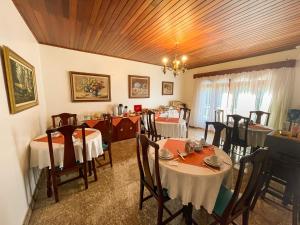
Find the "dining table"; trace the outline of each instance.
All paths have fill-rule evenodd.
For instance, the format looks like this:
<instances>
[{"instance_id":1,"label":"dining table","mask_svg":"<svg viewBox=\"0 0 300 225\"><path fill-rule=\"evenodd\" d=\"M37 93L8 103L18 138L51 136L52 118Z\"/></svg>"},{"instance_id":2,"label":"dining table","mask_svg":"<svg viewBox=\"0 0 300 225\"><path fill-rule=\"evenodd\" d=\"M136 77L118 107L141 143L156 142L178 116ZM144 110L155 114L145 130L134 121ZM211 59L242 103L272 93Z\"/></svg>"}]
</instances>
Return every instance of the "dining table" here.
<instances>
[{"instance_id":1,"label":"dining table","mask_svg":"<svg viewBox=\"0 0 300 225\"><path fill-rule=\"evenodd\" d=\"M186 125L186 121L182 118L180 118L180 113L176 110L169 110L169 111L161 113L156 115L155 122L157 133L164 137L181 138L187 137L186 136L187 129Z\"/></svg>"},{"instance_id":2,"label":"dining table","mask_svg":"<svg viewBox=\"0 0 300 225\"><path fill-rule=\"evenodd\" d=\"M46 133L33 139L30 144L30 150L31 148L30 157L30 167L38 167L40 170L46 167L50 168L51 166L49 151L48 143L48 139ZM102 142L102 138L101 133L98 129L86 128L86 159L89 161L103 154ZM63 167L64 147L64 142L63 135L59 134L52 138L53 146L53 150L55 162L54 162L56 166ZM76 159L83 163L82 148L82 141L80 137L81 130L75 130L74 134L74 146Z\"/></svg>"},{"instance_id":3,"label":"dining table","mask_svg":"<svg viewBox=\"0 0 300 225\"><path fill-rule=\"evenodd\" d=\"M167 189L169 197L172 199L179 199L186 208L187 216L186 220L189 225L192 221L191 217L192 207L199 209L204 206L208 213L212 213L220 188L222 184L231 184L232 172L232 163L231 159L223 150L211 145L204 147L198 152L192 152L182 159L177 152L184 152L187 139L183 138L168 138L156 142L159 146L159 151L163 148L174 154L174 158L169 160L159 159L159 168L162 186L163 188ZM217 155L221 163L219 168L211 167L204 163L205 158L213 155ZM154 148L150 147L149 152L149 159L150 169L153 175L154 165Z\"/></svg>"},{"instance_id":4,"label":"dining table","mask_svg":"<svg viewBox=\"0 0 300 225\"><path fill-rule=\"evenodd\" d=\"M271 127L259 124L249 124L248 128L247 141L248 146L255 147L253 148L260 147L264 147L265 145L265 141L267 137L268 134L273 131L273 128ZM240 125L239 128L239 135L241 139L244 139L246 130L245 127L246 126ZM224 131L222 131L221 136L223 140L226 140L226 132ZM231 128L233 128L233 124L229 122L228 126L229 130ZM226 122L225 125L227 125Z\"/></svg>"}]
</instances>

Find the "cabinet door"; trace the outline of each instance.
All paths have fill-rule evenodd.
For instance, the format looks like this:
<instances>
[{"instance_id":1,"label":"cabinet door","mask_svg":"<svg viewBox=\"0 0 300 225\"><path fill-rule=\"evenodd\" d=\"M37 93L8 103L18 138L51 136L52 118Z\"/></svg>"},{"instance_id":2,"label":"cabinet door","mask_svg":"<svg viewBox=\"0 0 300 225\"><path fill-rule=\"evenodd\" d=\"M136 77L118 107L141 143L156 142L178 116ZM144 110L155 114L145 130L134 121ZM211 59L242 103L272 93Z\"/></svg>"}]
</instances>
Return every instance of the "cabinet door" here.
<instances>
[{"instance_id":1,"label":"cabinet door","mask_svg":"<svg viewBox=\"0 0 300 225\"><path fill-rule=\"evenodd\" d=\"M117 128L118 136L118 140L122 140L126 139L133 138L135 137L136 129L136 124L133 124L130 119L125 118L118 124Z\"/></svg>"}]
</instances>

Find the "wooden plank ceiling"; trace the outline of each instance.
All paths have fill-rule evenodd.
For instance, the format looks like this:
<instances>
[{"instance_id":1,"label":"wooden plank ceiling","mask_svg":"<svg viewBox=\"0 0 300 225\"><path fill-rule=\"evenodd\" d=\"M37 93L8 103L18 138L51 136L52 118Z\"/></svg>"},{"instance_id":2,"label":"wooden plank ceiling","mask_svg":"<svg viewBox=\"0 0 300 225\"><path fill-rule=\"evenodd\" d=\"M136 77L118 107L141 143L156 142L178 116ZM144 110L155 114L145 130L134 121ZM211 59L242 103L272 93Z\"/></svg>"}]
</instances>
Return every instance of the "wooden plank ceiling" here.
<instances>
[{"instance_id":1,"label":"wooden plank ceiling","mask_svg":"<svg viewBox=\"0 0 300 225\"><path fill-rule=\"evenodd\" d=\"M16 6L39 43L123 58L155 64L160 64L163 56L173 57L175 44L179 42L179 53L188 55L188 67L191 68L259 55L295 48L300 42L300 0L295 0L13 0Z\"/></svg>"}]
</instances>

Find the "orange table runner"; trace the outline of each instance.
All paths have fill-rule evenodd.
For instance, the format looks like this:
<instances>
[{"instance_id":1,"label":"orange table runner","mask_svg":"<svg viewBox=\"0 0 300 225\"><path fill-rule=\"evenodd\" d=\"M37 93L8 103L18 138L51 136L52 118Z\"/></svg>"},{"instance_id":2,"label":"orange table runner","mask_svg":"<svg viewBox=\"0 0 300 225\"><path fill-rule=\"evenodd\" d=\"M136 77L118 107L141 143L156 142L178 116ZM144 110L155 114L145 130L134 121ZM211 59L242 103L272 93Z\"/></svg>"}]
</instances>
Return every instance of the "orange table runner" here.
<instances>
[{"instance_id":1,"label":"orange table runner","mask_svg":"<svg viewBox=\"0 0 300 225\"><path fill-rule=\"evenodd\" d=\"M112 124L113 126L117 126L121 121L123 118L121 117L113 117L112 120Z\"/></svg>"},{"instance_id":2,"label":"orange table runner","mask_svg":"<svg viewBox=\"0 0 300 225\"><path fill-rule=\"evenodd\" d=\"M251 124L253 125L249 125L249 128L257 129L262 130L271 130L269 131L273 130L269 128L261 125L259 124Z\"/></svg>"},{"instance_id":3,"label":"orange table runner","mask_svg":"<svg viewBox=\"0 0 300 225\"><path fill-rule=\"evenodd\" d=\"M202 167L204 160L205 157L210 156L215 154L215 152L213 146L211 147L205 147L199 152L194 152L189 154L189 155L185 157L184 156L185 160L183 160L179 157L180 162L183 163ZM165 143L163 147L167 149L176 156L178 155L177 150L177 148L180 152L184 152L185 150L185 141L179 140L168 139Z\"/></svg>"},{"instance_id":4,"label":"orange table runner","mask_svg":"<svg viewBox=\"0 0 300 225\"><path fill-rule=\"evenodd\" d=\"M140 116L129 116L128 119L130 119L132 122L133 123L135 124L138 120L139 122Z\"/></svg>"},{"instance_id":5,"label":"orange table runner","mask_svg":"<svg viewBox=\"0 0 300 225\"><path fill-rule=\"evenodd\" d=\"M101 121L102 120L97 119L99 120L89 120L83 121L91 128L93 128L97 123Z\"/></svg>"},{"instance_id":6,"label":"orange table runner","mask_svg":"<svg viewBox=\"0 0 300 225\"><path fill-rule=\"evenodd\" d=\"M162 117L158 117L156 120L156 122L166 122L175 123L179 123L179 118L170 118Z\"/></svg>"},{"instance_id":7,"label":"orange table runner","mask_svg":"<svg viewBox=\"0 0 300 225\"><path fill-rule=\"evenodd\" d=\"M60 144L64 144L64 137L62 134L56 137L52 137L52 142L55 143ZM82 131L80 130L76 130L74 133L75 138L82 138ZM42 142L48 142L48 138L47 136L43 136L45 137L38 138L33 141ZM87 136L97 131L89 130L85 130L85 132L86 136Z\"/></svg>"}]
</instances>

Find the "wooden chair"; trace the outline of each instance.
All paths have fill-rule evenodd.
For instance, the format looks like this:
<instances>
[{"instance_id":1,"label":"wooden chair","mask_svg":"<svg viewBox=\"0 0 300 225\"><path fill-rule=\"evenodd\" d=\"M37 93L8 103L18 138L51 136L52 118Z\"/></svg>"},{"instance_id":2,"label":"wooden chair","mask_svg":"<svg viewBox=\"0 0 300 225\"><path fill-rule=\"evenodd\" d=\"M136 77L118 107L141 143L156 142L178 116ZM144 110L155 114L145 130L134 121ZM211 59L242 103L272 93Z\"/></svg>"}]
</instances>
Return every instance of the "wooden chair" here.
<instances>
[{"instance_id":1,"label":"wooden chair","mask_svg":"<svg viewBox=\"0 0 300 225\"><path fill-rule=\"evenodd\" d=\"M48 138L49 151L51 164L50 174L48 174L48 180L47 184L48 192L48 196L51 196L52 193L51 188L51 179L52 181L55 198L56 203L59 201L58 194L58 186L67 182L72 181L79 178L84 178L85 189L89 188L88 187L87 172L86 148L85 125L78 126L69 125L63 126L58 128L50 129L46 131ZM55 161L53 149L53 145L51 135L51 134L55 132L60 132L64 137L64 149L63 166L62 168L56 165L55 166ZM76 129L80 129L82 133L82 151L83 161L82 163L77 161L75 156L75 152L73 140L73 134ZM75 171L79 171L79 176L63 182L58 182L59 177L65 174L69 173L73 173ZM94 160L92 160L93 167L95 180L97 180L97 176L96 171Z\"/></svg>"},{"instance_id":2,"label":"wooden chair","mask_svg":"<svg viewBox=\"0 0 300 225\"><path fill-rule=\"evenodd\" d=\"M103 121L100 121L92 128L97 129L101 132L102 138L102 146L104 153L104 154L95 159L98 164L98 167L101 167L107 165L113 166L112 159L111 147L112 141L112 134L113 130L112 125L112 118L110 114L103 114ZM103 158L105 161L105 155L106 151L108 153L109 161L104 163L100 162L100 158Z\"/></svg>"},{"instance_id":3,"label":"wooden chair","mask_svg":"<svg viewBox=\"0 0 300 225\"><path fill-rule=\"evenodd\" d=\"M160 175L159 168L159 158L158 154L159 149L159 145L151 141L144 135L137 134L137 158L140 175L140 194L139 209L142 210L143 202L153 197L155 198L158 204L158 208L157 225L162 225L166 224L182 213L183 209L180 210L173 214L170 211L165 205L165 204L169 199L166 189L162 188ZM155 154L153 173L151 174L148 156L148 152L150 146L154 148ZM170 217L163 221L163 212L164 208ZM150 195L144 198L144 188L146 187L150 193Z\"/></svg>"},{"instance_id":4,"label":"wooden chair","mask_svg":"<svg viewBox=\"0 0 300 225\"><path fill-rule=\"evenodd\" d=\"M264 185L260 194L261 198L266 198L267 193L278 198L282 201L283 205L291 204L293 207L293 212L292 225L297 225L300 220L300 161L297 157L280 152L275 157L271 153L270 162L266 172L265 181ZM270 184L271 181L283 185L285 190L284 193L273 187Z\"/></svg>"},{"instance_id":5,"label":"wooden chair","mask_svg":"<svg viewBox=\"0 0 300 225\"><path fill-rule=\"evenodd\" d=\"M157 140L161 140L162 136L161 135L157 133L155 121L155 112L150 110L148 110L147 113L147 122L148 134L148 138L152 137L151 138L151 140L156 142Z\"/></svg>"},{"instance_id":6,"label":"wooden chair","mask_svg":"<svg viewBox=\"0 0 300 225\"><path fill-rule=\"evenodd\" d=\"M232 129L231 134L231 143L234 147L238 146L242 148L243 148L243 155L245 155L247 147L248 147L248 129L250 120L249 118L238 115L234 114L236 115L227 115L227 125L228 129ZM244 134L242 138L240 135L240 125L243 126L244 132ZM232 122L233 122L233 126L229 123Z\"/></svg>"},{"instance_id":7,"label":"wooden chair","mask_svg":"<svg viewBox=\"0 0 300 225\"><path fill-rule=\"evenodd\" d=\"M140 130L141 134L144 134L149 135L149 133L147 125L147 112L143 111L145 112L141 113L140 124Z\"/></svg>"},{"instance_id":8,"label":"wooden chair","mask_svg":"<svg viewBox=\"0 0 300 225\"><path fill-rule=\"evenodd\" d=\"M213 140L212 144L215 146L219 147L220 146L221 138L221 134L224 128L225 130L227 127L226 125L220 122L206 122L206 125L204 139L206 140L207 138L208 128L211 124L214 127L215 131Z\"/></svg>"},{"instance_id":9,"label":"wooden chair","mask_svg":"<svg viewBox=\"0 0 300 225\"><path fill-rule=\"evenodd\" d=\"M215 205L214 209L212 214L215 220L211 225L222 224L220 225L235 224L234 220L241 215L243 216L242 221L242 225L248 225L249 215L251 208L251 204L258 190L257 187L260 185L261 179L260 180L261 175L265 169L266 159L267 161L268 150L260 149L250 155L241 158L240 163L240 167L234 191L233 192L222 185L219 192ZM249 175L245 190L241 194L241 187L244 180L245 173L245 169L246 163L248 167L250 164L252 168Z\"/></svg>"},{"instance_id":10,"label":"wooden chair","mask_svg":"<svg viewBox=\"0 0 300 225\"><path fill-rule=\"evenodd\" d=\"M215 110L215 122L219 122L224 123L224 110L218 109L219 110Z\"/></svg>"},{"instance_id":11,"label":"wooden chair","mask_svg":"<svg viewBox=\"0 0 300 225\"><path fill-rule=\"evenodd\" d=\"M252 115L256 115L255 119L254 121L253 119L254 123L261 124L267 126L268 126L269 121L270 113L261 111L250 111L250 115L249 117L251 121ZM266 119L265 124L262 124L261 121L263 115L266 115Z\"/></svg>"},{"instance_id":12,"label":"wooden chair","mask_svg":"<svg viewBox=\"0 0 300 225\"><path fill-rule=\"evenodd\" d=\"M180 112L179 117L185 120L186 122L186 129L187 127L186 134L186 138L188 138L189 121L190 119L191 109L184 107L185 108L180 108Z\"/></svg>"},{"instance_id":13,"label":"wooden chair","mask_svg":"<svg viewBox=\"0 0 300 225\"><path fill-rule=\"evenodd\" d=\"M72 125L76 126L77 124L77 114L64 113L60 113L62 114L54 115L50 116L52 117L52 124L53 128L54 128L58 127L56 125L56 121L57 119L59 120L58 125L59 128L61 126Z\"/></svg>"}]
</instances>

